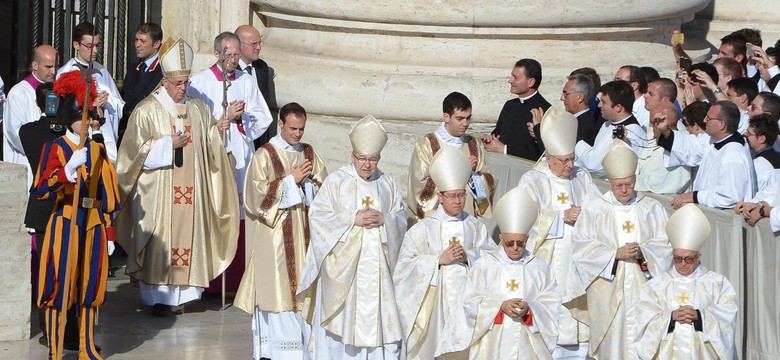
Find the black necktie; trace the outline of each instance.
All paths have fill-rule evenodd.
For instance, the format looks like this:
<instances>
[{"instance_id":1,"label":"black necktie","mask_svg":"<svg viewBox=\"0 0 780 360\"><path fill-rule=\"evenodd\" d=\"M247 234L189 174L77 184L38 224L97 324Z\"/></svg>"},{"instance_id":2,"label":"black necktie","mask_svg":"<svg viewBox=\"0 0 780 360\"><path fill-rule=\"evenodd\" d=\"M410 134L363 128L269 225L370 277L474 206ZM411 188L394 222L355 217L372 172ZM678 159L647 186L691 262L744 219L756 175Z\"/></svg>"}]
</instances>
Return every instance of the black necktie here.
<instances>
[{"instance_id":1,"label":"black necktie","mask_svg":"<svg viewBox=\"0 0 780 360\"><path fill-rule=\"evenodd\" d=\"M251 65L247 65L244 69L244 71L251 75L252 75L252 67Z\"/></svg>"},{"instance_id":2,"label":"black necktie","mask_svg":"<svg viewBox=\"0 0 780 360\"><path fill-rule=\"evenodd\" d=\"M145 71L147 67L146 63L144 62L142 62L139 66L138 68L140 73L145 73Z\"/></svg>"}]
</instances>

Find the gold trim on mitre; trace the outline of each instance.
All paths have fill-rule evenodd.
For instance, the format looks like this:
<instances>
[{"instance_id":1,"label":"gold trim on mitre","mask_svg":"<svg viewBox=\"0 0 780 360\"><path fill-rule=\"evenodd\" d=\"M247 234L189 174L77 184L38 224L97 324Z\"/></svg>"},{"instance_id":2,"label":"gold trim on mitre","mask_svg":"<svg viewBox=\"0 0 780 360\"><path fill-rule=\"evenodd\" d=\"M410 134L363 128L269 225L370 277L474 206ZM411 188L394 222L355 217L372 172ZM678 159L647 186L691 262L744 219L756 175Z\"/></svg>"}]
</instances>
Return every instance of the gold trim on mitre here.
<instances>
[{"instance_id":1,"label":"gold trim on mitre","mask_svg":"<svg viewBox=\"0 0 780 360\"><path fill-rule=\"evenodd\" d=\"M466 154L458 149L451 146L443 146L436 154L433 159L430 168L430 175L439 192L454 190L464 189L471 177L472 169L470 159Z\"/></svg>"},{"instance_id":2,"label":"gold trim on mitre","mask_svg":"<svg viewBox=\"0 0 780 360\"><path fill-rule=\"evenodd\" d=\"M516 187L504 194L494 207L494 212L499 229L501 234L522 234L527 235L537 218L539 210L537 203L530 197L524 188Z\"/></svg>"},{"instance_id":3,"label":"gold trim on mitre","mask_svg":"<svg viewBox=\"0 0 780 360\"><path fill-rule=\"evenodd\" d=\"M556 107L550 107L545 113L541 121L540 128L540 132L545 149L548 154L555 156L564 156L574 153L576 142L578 123L577 119L570 113Z\"/></svg>"},{"instance_id":4,"label":"gold trim on mitre","mask_svg":"<svg viewBox=\"0 0 780 360\"><path fill-rule=\"evenodd\" d=\"M387 142L388 138L386 131L379 121L371 115L367 115L352 126L349 136L354 154L367 155L380 155L382 150Z\"/></svg>"},{"instance_id":5,"label":"gold trim on mitre","mask_svg":"<svg viewBox=\"0 0 780 360\"><path fill-rule=\"evenodd\" d=\"M666 225L666 232L673 249L681 249L695 251L699 251L709 239L711 234L711 224L705 215L698 206L689 203L684 205L672 214L669 218Z\"/></svg>"},{"instance_id":6,"label":"gold trim on mitre","mask_svg":"<svg viewBox=\"0 0 780 360\"><path fill-rule=\"evenodd\" d=\"M194 54L190 45L180 37L175 42L169 37L163 44L160 49L159 61L164 77L172 77L191 76L192 64Z\"/></svg>"},{"instance_id":7,"label":"gold trim on mitre","mask_svg":"<svg viewBox=\"0 0 780 360\"><path fill-rule=\"evenodd\" d=\"M602 166L608 179L621 179L636 175L638 157L626 142L618 139L614 139L602 161Z\"/></svg>"}]
</instances>

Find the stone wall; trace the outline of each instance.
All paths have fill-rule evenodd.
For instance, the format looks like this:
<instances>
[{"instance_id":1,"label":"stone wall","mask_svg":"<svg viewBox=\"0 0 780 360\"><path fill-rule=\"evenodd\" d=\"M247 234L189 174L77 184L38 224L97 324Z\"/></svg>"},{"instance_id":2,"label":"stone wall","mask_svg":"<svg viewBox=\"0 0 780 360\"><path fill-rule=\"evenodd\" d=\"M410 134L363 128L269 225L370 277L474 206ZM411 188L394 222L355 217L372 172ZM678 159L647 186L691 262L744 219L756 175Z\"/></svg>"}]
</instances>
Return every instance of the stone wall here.
<instances>
[{"instance_id":1,"label":"stone wall","mask_svg":"<svg viewBox=\"0 0 780 360\"><path fill-rule=\"evenodd\" d=\"M31 280L30 264L31 260L30 248L31 240L23 225L23 220L29 193L26 187L27 181L27 172L24 166L4 162L0 162L0 220L0 265L0 341L26 340L30 338Z\"/></svg>"}]
</instances>

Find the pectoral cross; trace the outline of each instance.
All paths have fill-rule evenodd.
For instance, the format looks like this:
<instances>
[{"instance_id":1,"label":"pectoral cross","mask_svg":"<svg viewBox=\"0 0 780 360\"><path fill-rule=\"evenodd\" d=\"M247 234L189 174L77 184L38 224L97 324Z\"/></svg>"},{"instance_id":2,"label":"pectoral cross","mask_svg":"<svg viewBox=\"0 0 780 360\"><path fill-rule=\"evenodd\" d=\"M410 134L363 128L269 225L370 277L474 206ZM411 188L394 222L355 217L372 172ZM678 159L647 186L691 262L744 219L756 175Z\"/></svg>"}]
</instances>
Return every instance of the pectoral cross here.
<instances>
[{"instance_id":1,"label":"pectoral cross","mask_svg":"<svg viewBox=\"0 0 780 360\"><path fill-rule=\"evenodd\" d=\"M569 199L568 193L562 192L557 196L557 200L562 204L564 204L568 203Z\"/></svg>"},{"instance_id":2,"label":"pectoral cross","mask_svg":"<svg viewBox=\"0 0 780 360\"><path fill-rule=\"evenodd\" d=\"M510 281L506 283L506 286L509 291L516 291L519 286L515 279L511 279Z\"/></svg>"},{"instance_id":3,"label":"pectoral cross","mask_svg":"<svg viewBox=\"0 0 780 360\"><path fill-rule=\"evenodd\" d=\"M363 198L361 204L365 207L367 208L372 206L374 203L373 199L370 196L366 195L364 199Z\"/></svg>"},{"instance_id":4,"label":"pectoral cross","mask_svg":"<svg viewBox=\"0 0 780 360\"><path fill-rule=\"evenodd\" d=\"M677 296L677 298L681 305L687 303L690 299L686 292L684 292Z\"/></svg>"},{"instance_id":5,"label":"pectoral cross","mask_svg":"<svg viewBox=\"0 0 780 360\"><path fill-rule=\"evenodd\" d=\"M630 221L625 221L622 227L623 230L627 233L631 233L634 229L635 228L633 223Z\"/></svg>"},{"instance_id":6,"label":"pectoral cross","mask_svg":"<svg viewBox=\"0 0 780 360\"><path fill-rule=\"evenodd\" d=\"M449 245L460 245L460 242L457 237L453 236L449 241Z\"/></svg>"}]
</instances>

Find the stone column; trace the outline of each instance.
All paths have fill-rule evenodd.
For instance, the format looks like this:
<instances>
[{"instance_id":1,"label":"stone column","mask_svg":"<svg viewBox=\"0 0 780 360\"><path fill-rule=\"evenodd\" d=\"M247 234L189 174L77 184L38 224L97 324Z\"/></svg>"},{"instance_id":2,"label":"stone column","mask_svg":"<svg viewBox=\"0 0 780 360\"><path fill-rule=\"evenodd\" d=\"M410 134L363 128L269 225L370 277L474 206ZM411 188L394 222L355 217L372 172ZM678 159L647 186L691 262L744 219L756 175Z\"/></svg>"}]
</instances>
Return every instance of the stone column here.
<instances>
[{"instance_id":1,"label":"stone column","mask_svg":"<svg viewBox=\"0 0 780 360\"><path fill-rule=\"evenodd\" d=\"M23 166L4 162L0 162L0 192L0 250L0 305L0 341L7 341L26 340L30 338L31 280L30 264L31 260L31 240L23 225L23 221L28 198L27 183L27 169Z\"/></svg>"}]
</instances>

